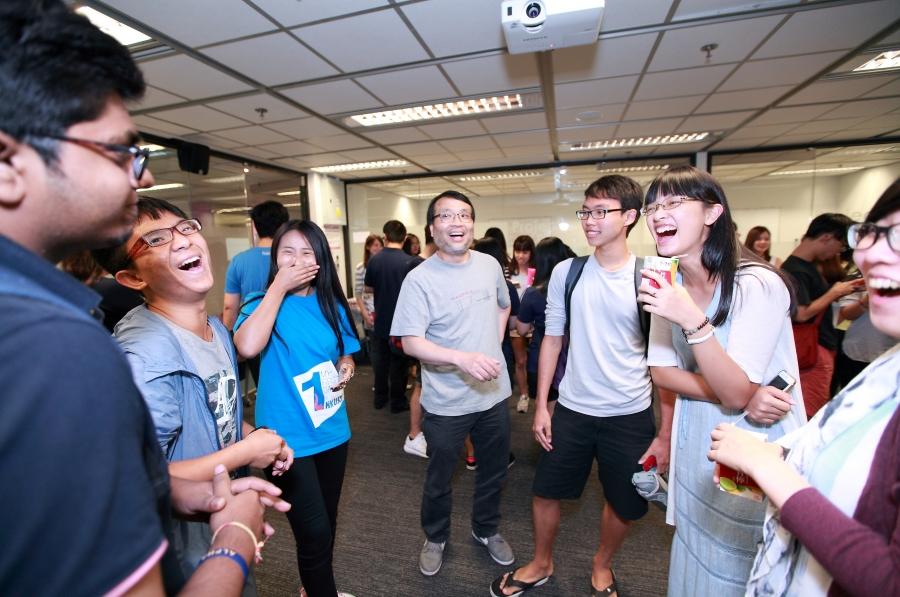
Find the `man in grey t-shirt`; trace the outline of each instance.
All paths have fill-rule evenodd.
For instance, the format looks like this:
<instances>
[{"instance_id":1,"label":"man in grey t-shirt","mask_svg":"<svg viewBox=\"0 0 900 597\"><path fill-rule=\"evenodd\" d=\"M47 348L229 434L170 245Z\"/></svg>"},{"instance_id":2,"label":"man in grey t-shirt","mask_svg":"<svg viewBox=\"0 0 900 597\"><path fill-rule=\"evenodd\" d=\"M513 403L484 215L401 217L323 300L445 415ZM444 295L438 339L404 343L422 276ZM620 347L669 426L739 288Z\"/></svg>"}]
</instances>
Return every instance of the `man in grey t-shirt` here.
<instances>
[{"instance_id":1,"label":"man in grey t-shirt","mask_svg":"<svg viewBox=\"0 0 900 597\"><path fill-rule=\"evenodd\" d=\"M427 538L420 554L419 567L423 575L432 576L441 569L444 548L450 532L451 480L466 436L470 435L479 458L472 511L472 534L475 540L485 545L493 559L503 565L511 564L515 558L510 547L498 532L500 494L507 470L509 447L509 419L506 401L511 391L501 347L510 309L509 295L502 270L494 258L468 250L473 240L474 208L466 195L453 191L446 191L431 201L426 215L438 250L434 255L408 274L401 289L391 328L391 335L402 337L404 351L421 361L423 381L421 403L425 413L423 429L430 453L422 500L421 521Z\"/></svg>"}]
</instances>

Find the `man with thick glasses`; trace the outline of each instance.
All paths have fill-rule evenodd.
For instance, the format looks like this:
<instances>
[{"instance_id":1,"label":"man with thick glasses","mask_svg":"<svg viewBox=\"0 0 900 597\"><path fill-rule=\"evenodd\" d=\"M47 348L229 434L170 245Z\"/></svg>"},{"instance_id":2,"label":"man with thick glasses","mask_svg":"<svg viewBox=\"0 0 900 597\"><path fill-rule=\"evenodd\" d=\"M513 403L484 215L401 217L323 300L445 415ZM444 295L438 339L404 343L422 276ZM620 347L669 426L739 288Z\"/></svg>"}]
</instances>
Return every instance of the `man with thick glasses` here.
<instances>
[{"instance_id":1,"label":"man with thick glasses","mask_svg":"<svg viewBox=\"0 0 900 597\"><path fill-rule=\"evenodd\" d=\"M0 526L3 530L3 554L0 558L0 588L9 595L120 594L132 591L153 596L176 592L185 584L171 545L172 515L208 516L212 528L224 527L214 546L223 548L192 577L188 588L219 596L239 594L256 542L233 523L241 523L257 537L264 533L259 489L272 492L271 504L279 491L261 480L231 482L224 469L217 469L214 483L168 478L148 412L122 353L99 322L99 296L55 268L53 264L74 251L115 245L130 237L137 211L137 189L153 185L145 151L135 146L138 135L124 102L141 97L145 83L126 48L57 1L3 0L0 6L0 210L0 373L5 385L0 423L0 474L9 486L0 498Z\"/></svg>"},{"instance_id":2,"label":"man with thick glasses","mask_svg":"<svg viewBox=\"0 0 900 597\"><path fill-rule=\"evenodd\" d=\"M599 544L591 566L591 594L616 596L616 580L611 568L612 558L626 537L631 522L647 514L647 502L637 493L630 479L648 457L656 457L660 473L666 471L673 396L661 404L663 422L657 436L651 404L652 386L646 359L646 343L635 286L636 258L628 249L627 236L639 218L643 194L640 185L628 177L613 175L600 178L586 189L583 206L576 213L593 254L587 257L571 292L570 307L565 306L573 258L554 267L547 292L546 326L539 357L537 398L533 426L534 435L542 448L533 484L532 509L535 545L534 560L497 578L489 588L494 597L518 594L547 582L554 572L553 549L560 522L561 499L579 499L595 462L606 502L602 513ZM569 341L565 373L560 383L558 401L551 414L548 405L549 392L566 333Z\"/></svg>"},{"instance_id":3,"label":"man with thick glasses","mask_svg":"<svg viewBox=\"0 0 900 597\"><path fill-rule=\"evenodd\" d=\"M423 429L430 454L422 498L421 521L426 537L419 559L419 570L428 577L439 573L450 530L452 479L466 435L470 436L479 457L472 509L472 537L486 547L491 558L503 566L515 561L512 549L499 532L501 487L506 477L510 438L509 414L506 403L511 391L501 346L510 310L510 297L501 266L490 256L471 251L475 218L474 207L464 194L447 190L432 200L426 214L438 251L406 276L399 295L389 335L401 337L404 351L422 363L422 384L421 404L424 412Z\"/></svg>"},{"instance_id":4,"label":"man with thick glasses","mask_svg":"<svg viewBox=\"0 0 900 597\"><path fill-rule=\"evenodd\" d=\"M95 260L122 285L142 293L146 303L133 309L116 325L115 334L129 361L135 381L151 411L159 444L173 477L198 481L211 480L217 463L238 476L245 476L247 466L263 469L272 466L275 476L289 469L293 454L282 438L271 430L256 430L243 420L234 348L224 324L207 314L206 299L214 284L210 254L198 220L189 218L180 208L163 200L143 197L138 200L138 217L130 239L118 247L94 251ZM203 522L179 521L174 543L184 572L189 577L208 550L212 536L209 526ZM255 583L248 577L248 590L255 595Z\"/></svg>"},{"instance_id":5,"label":"man with thick glasses","mask_svg":"<svg viewBox=\"0 0 900 597\"><path fill-rule=\"evenodd\" d=\"M858 288L863 280L841 281L829 286L816 264L838 257L846 249L848 228L852 221L844 214L826 213L813 218L800 243L782 265L782 269L791 275L795 283L797 309L793 319L795 323L814 322L818 319L818 339L815 348L816 359L812 365L801 363L800 380L807 417L812 418L818 410L831 399L830 390L839 339L833 324L832 305ZM802 345L797 347L798 355L804 352Z\"/></svg>"}]
</instances>

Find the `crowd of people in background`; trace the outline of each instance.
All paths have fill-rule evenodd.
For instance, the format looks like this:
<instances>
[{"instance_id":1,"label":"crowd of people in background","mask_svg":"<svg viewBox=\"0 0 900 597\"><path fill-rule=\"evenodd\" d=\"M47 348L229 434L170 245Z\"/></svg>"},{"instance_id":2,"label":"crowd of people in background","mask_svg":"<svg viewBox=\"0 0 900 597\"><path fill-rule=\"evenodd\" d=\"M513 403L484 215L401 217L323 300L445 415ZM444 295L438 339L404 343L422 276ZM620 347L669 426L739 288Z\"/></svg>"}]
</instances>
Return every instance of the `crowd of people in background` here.
<instances>
[{"instance_id":1,"label":"crowd of people in background","mask_svg":"<svg viewBox=\"0 0 900 597\"><path fill-rule=\"evenodd\" d=\"M295 541L302 596L338 597L333 565L336 531L351 435L344 392L356 372L355 356L366 344L374 366L373 406L411 417L403 451L428 460L421 492L419 572L429 577L440 573L451 537L453 477L462 457L475 474L470 536L506 571L484 585L493 597L522 595L551 580L562 501L579 499L595 464L605 500L590 575L591 595L618 595L612 558L649 506L632 481L642 470L668 476L667 521L674 526L667 591L670 596L897 595L900 579L900 180L884 191L861 223L836 213L818 214L783 263L771 254L772 234L757 225L740 244L725 191L711 174L691 167L670 168L643 189L635 180L612 173L589 184L576 214L591 254L579 257L557 237L516 236L510 255L503 231L493 226L476 240L476 205L458 190L442 191L427 204L424 244L397 219L366 239L352 294L364 326L361 336L323 231L312 221L292 220L279 202L263 202L251 211L255 245L229 264L222 320L206 311L214 270L201 222L171 203L135 193L154 181L124 101L142 97L144 81L127 50L57 1L0 6L0 104L0 373L7 384L0 436L2 472L10 484L33 478L37 460L41 478L0 499L4 546L0 561L0 592L7 594L256 594L252 569L273 529L263 519L267 508L286 513ZM521 566L501 530L504 482L510 465L510 417L529 413L540 454L532 486L533 558ZM256 363L255 426L243 421L239 360ZM627 241L642 216L655 245L655 256L635 256ZM678 264L655 268L650 258Z\"/></svg>"}]
</instances>

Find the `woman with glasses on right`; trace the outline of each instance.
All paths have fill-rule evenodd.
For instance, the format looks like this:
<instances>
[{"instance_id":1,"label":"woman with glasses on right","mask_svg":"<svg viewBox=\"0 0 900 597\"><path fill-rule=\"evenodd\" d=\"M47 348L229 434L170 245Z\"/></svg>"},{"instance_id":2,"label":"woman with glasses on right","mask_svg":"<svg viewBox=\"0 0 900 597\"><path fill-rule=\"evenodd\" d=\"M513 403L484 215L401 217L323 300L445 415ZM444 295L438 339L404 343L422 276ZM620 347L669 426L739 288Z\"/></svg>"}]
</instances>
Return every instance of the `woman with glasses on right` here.
<instances>
[{"instance_id":1,"label":"woman with glasses on right","mask_svg":"<svg viewBox=\"0 0 900 597\"><path fill-rule=\"evenodd\" d=\"M776 268L743 250L736 238L724 190L712 176L692 167L678 167L665 172L650 184L643 211L660 257L679 257L679 272L673 284L654 271L643 269L639 298L652 315L648 359L654 384L677 394L672 432L667 522L675 525L669 572L668 596L686 597L722 597L743 595L758 543L765 509L762 503L721 491L713 481L713 465L707 459L707 433L725 421L776 439L806 422L799 387L789 394L766 385L782 371L796 379L799 375L790 319L791 293Z\"/></svg>"},{"instance_id":2,"label":"woman with glasses on right","mask_svg":"<svg viewBox=\"0 0 900 597\"><path fill-rule=\"evenodd\" d=\"M807 424L775 444L764 443L732 427L721 425L713 431L709 458L752 476L770 499L760 549L745 593L750 596L900 595L900 391L900 345L896 345L873 362ZM900 181L895 181L874 205L863 223L851 226L848 240L870 293L869 311L874 327L900 341Z\"/></svg>"}]
</instances>

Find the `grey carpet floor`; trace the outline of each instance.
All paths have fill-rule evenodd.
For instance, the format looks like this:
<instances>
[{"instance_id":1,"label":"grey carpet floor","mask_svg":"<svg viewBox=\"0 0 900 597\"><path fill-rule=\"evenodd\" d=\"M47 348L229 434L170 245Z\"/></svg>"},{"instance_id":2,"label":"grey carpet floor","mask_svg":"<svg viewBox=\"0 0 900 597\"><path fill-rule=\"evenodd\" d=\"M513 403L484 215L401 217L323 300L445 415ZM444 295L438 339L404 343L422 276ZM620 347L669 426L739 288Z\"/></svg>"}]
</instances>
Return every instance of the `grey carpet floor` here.
<instances>
[{"instance_id":1,"label":"grey carpet floor","mask_svg":"<svg viewBox=\"0 0 900 597\"><path fill-rule=\"evenodd\" d=\"M401 446L408 427L408 414L390 414L386 409L375 411L372 405L372 370L362 365L347 391L347 402L353 435L338 520L334 567L339 590L361 597L489 596L489 583L507 569L492 562L485 549L471 540L470 521L474 474L466 470L461 460L454 481L452 530L441 572L427 579L418 571L417 558L424 539L419 523L420 496L427 461L404 453ZM581 500L563 503L563 516L554 556L555 574L549 583L528 593L537 597L588 596L592 555L596 549L603 498L594 470ZM621 597L651 597L665 594L672 529L664 524L664 515L652 505L648 515L633 525L632 530L613 561ZM510 399L513 450L518 462L511 468L503 495L501 531L512 546L521 565L533 556L530 492L539 450L530 432L531 416L515 412L514 401ZM297 595L299 583L293 539L286 517L277 513L269 517L277 532L264 550L264 560L257 570L258 592L263 597Z\"/></svg>"}]
</instances>

